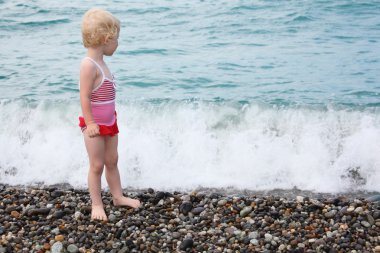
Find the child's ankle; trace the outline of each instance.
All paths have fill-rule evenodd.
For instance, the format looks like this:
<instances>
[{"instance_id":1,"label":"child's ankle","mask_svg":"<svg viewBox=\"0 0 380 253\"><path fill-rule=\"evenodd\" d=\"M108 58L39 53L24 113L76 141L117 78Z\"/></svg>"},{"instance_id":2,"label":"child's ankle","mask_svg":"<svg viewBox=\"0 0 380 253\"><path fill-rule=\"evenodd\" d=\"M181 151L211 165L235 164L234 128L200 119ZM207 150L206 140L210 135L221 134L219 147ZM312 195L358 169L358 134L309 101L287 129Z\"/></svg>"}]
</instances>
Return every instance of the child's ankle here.
<instances>
[{"instance_id":1,"label":"child's ankle","mask_svg":"<svg viewBox=\"0 0 380 253\"><path fill-rule=\"evenodd\" d=\"M113 200L117 200L115 201L120 200L125 197L122 195L120 196L113 196L113 198L112 196Z\"/></svg>"}]
</instances>

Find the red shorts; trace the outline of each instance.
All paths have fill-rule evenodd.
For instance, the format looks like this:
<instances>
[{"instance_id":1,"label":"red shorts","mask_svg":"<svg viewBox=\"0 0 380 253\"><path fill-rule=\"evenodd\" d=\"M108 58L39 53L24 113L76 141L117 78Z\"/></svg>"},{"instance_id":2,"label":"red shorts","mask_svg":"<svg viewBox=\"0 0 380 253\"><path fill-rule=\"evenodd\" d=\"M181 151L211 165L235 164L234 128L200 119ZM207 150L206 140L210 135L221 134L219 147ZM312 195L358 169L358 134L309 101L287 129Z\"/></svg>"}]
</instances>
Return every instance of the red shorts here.
<instances>
[{"instance_id":1,"label":"red shorts","mask_svg":"<svg viewBox=\"0 0 380 253\"><path fill-rule=\"evenodd\" d=\"M109 126L102 125L98 125L99 127L99 131L101 136L107 136L105 135L113 136L119 133L118 124L117 126L116 111L115 113L115 122L113 125ZM86 126L84 118L81 115L79 118L79 126L80 128L81 126L82 132L86 129Z\"/></svg>"}]
</instances>

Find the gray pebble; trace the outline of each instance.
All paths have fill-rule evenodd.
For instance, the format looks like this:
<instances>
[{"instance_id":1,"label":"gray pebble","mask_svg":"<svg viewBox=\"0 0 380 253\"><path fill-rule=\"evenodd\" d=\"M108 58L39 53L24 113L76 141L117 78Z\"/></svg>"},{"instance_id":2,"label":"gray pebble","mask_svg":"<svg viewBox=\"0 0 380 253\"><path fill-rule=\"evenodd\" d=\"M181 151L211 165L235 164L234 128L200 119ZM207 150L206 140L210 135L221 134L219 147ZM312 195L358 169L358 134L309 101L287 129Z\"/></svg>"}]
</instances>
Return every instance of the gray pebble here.
<instances>
[{"instance_id":1,"label":"gray pebble","mask_svg":"<svg viewBox=\"0 0 380 253\"><path fill-rule=\"evenodd\" d=\"M240 216L243 217L247 216L250 212L251 214L252 208L251 206L246 206L248 207L244 207L243 210L240 211Z\"/></svg>"},{"instance_id":2,"label":"gray pebble","mask_svg":"<svg viewBox=\"0 0 380 253\"><path fill-rule=\"evenodd\" d=\"M113 223L114 222L115 222L117 218L116 215L112 214L111 213L108 217L109 221Z\"/></svg>"},{"instance_id":3,"label":"gray pebble","mask_svg":"<svg viewBox=\"0 0 380 253\"><path fill-rule=\"evenodd\" d=\"M254 245L259 245L259 243L257 239L252 239L251 238L250 243Z\"/></svg>"},{"instance_id":4,"label":"gray pebble","mask_svg":"<svg viewBox=\"0 0 380 253\"><path fill-rule=\"evenodd\" d=\"M179 239L181 236L182 235L178 232L174 232L173 231L172 236L174 239Z\"/></svg>"},{"instance_id":5,"label":"gray pebble","mask_svg":"<svg viewBox=\"0 0 380 253\"><path fill-rule=\"evenodd\" d=\"M324 216L327 218L332 218L336 215L337 211L336 210L332 210L326 213L325 214Z\"/></svg>"},{"instance_id":6,"label":"gray pebble","mask_svg":"<svg viewBox=\"0 0 380 253\"><path fill-rule=\"evenodd\" d=\"M51 230L51 233L57 235L61 232L60 231L59 228L54 228L56 229Z\"/></svg>"},{"instance_id":7,"label":"gray pebble","mask_svg":"<svg viewBox=\"0 0 380 253\"><path fill-rule=\"evenodd\" d=\"M117 252L119 253L128 253L129 252L129 248L128 247L124 247Z\"/></svg>"},{"instance_id":8,"label":"gray pebble","mask_svg":"<svg viewBox=\"0 0 380 253\"><path fill-rule=\"evenodd\" d=\"M77 220L81 219L83 215L81 212L77 211L76 211L74 215L74 218Z\"/></svg>"},{"instance_id":9,"label":"gray pebble","mask_svg":"<svg viewBox=\"0 0 380 253\"><path fill-rule=\"evenodd\" d=\"M368 228L372 226L371 225L369 222L365 221L361 221L361 223L363 226Z\"/></svg>"},{"instance_id":10,"label":"gray pebble","mask_svg":"<svg viewBox=\"0 0 380 253\"><path fill-rule=\"evenodd\" d=\"M204 211L206 209L202 207L197 207L195 208L191 211L191 212L196 215L198 215Z\"/></svg>"},{"instance_id":11,"label":"gray pebble","mask_svg":"<svg viewBox=\"0 0 380 253\"><path fill-rule=\"evenodd\" d=\"M250 232L248 236L250 240L251 239L257 239L258 237L258 232L254 231L252 232Z\"/></svg>"},{"instance_id":12,"label":"gray pebble","mask_svg":"<svg viewBox=\"0 0 380 253\"><path fill-rule=\"evenodd\" d=\"M63 252L63 244L60 242L56 242L52 245L51 249L51 253L58 253Z\"/></svg>"},{"instance_id":13,"label":"gray pebble","mask_svg":"<svg viewBox=\"0 0 380 253\"><path fill-rule=\"evenodd\" d=\"M227 202L227 200L223 199L218 201L218 206L224 206Z\"/></svg>"},{"instance_id":14,"label":"gray pebble","mask_svg":"<svg viewBox=\"0 0 380 253\"><path fill-rule=\"evenodd\" d=\"M264 236L265 237L265 241L268 242L272 241L273 237L271 234L266 233Z\"/></svg>"},{"instance_id":15,"label":"gray pebble","mask_svg":"<svg viewBox=\"0 0 380 253\"><path fill-rule=\"evenodd\" d=\"M369 214L367 216L367 220L370 225L374 225L375 223L375 221L373 217Z\"/></svg>"},{"instance_id":16,"label":"gray pebble","mask_svg":"<svg viewBox=\"0 0 380 253\"><path fill-rule=\"evenodd\" d=\"M75 253L79 252L79 250L77 246L73 244L71 244L67 247L67 251L70 253Z\"/></svg>"}]
</instances>

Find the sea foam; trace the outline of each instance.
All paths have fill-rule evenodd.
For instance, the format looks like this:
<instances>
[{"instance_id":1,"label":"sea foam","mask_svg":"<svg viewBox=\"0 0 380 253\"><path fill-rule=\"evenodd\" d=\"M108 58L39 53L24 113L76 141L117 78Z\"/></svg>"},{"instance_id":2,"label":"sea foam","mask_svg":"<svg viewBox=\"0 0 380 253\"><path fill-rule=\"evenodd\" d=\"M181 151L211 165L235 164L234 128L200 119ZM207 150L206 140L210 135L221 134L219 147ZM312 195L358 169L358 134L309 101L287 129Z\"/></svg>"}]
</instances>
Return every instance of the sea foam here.
<instances>
[{"instance_id":1,"label":"sea foam","mask_svg":"<svg viewBox=\"0 0 380 253\"><path fill-rule=\"evenodd\" d=\"M154 103L142 102L119 103L117 109L120 132L119 137L119 168L123 187L190 190L199 187L234 187L240 189L263 190L296 188L321 192L340 192L356 190L379 191L380 171L380 117L377 111L354 111L339 109L319 109L271 107L254 104L222 103L211 103L196 101ZM1 125L0 130L0 183L27 185L41 183L47 184L68 183L76 187L87 187L88 160L81 132L77 124L80 111L79 105L74 103L42 102L33 106L15 102L9 103L2 102L0 106ZM102 188L108 187L103 173Z\"/></svg>"}]
</instances>

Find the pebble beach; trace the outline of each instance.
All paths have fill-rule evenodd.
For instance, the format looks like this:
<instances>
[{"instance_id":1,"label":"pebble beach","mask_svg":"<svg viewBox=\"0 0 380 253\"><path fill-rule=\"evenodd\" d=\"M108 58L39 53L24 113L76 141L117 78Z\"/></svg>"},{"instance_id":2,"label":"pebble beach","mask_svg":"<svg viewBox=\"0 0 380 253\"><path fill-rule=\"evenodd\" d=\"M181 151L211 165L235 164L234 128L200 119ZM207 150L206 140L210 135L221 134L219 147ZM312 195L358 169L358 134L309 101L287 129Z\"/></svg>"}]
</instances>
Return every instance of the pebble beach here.
<instances>
[{"instance_id":1,"label":"pebble beach","mask_svg":"<svg viewBox=\"0 0 380 253\"><path fill-rule=\"evenodd\" d=\"M195 191L190 193L157 191L151 189L123 192L127 196L140 199L142 206L137 209L113 206L110 192L103 191L102 196L108 218L107 222L94 221L90 219L91 211L90 197L86 189L62 188L50 186L40 187L20 187L0 185L0 252L71 252L110 252L115 253L138 252L380 252L380 203L363 198L348 196L292 196L241 194L232 194Z\"/></svg>"},{"instance_id":2,"label":"pebble beach","mask_svg":"<svg viewBox=\"0 0 380 253\"><path fill-rule=\"evenodd\" d=\"M249 252L282 253L380 253L380 0L292 1L230 1L104 0L92 1L0 0L0 167L0 253L117 253L142 252L245 253ZM91 220L91 200L88 190L88 156L78 120L82 113L80 99L80 65L86 54L81 30L84 13L94 7L109 11L120 20L119 46L111 57L104 57L107 67L116 82L116 106L118 129L118 167L125 197L140 199L142 206L136 209L114 205L108 188L102 188L102 195L107 221ZM100 182L110 181L103 174Z\"/></svg>"}]
</instances>

